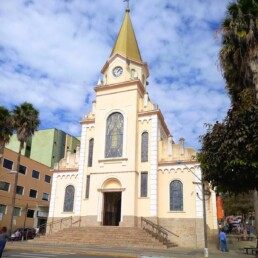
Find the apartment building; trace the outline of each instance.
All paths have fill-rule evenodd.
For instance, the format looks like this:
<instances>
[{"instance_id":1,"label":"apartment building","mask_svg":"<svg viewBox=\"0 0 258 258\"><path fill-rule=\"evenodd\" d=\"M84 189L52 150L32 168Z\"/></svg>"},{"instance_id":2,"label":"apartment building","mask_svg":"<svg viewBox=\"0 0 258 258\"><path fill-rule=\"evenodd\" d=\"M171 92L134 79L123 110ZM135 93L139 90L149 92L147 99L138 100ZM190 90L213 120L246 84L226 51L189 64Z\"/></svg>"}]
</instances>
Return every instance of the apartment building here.
<instances>
[{"instance_id":1,"label":"apartment building","mask_svg":"<svg viewBox=\"0 0 258 258\"><path fill-rule=\"evenodd\" d=\"M18 181L16 190L13 226L13 230L22 227L37 227L42 224L46 223L48 215L52 178L52 172L50 171L50 167L40 163L25 156L21 156L21 160L18 175ZM0 169L0 227L5 226L9 227L11 216L10 212L13 195L13 191L15 175L15 172L17 168L17 161L18 155L15 151L5 148L2 163Z\"/></svg>"},{"instance_id":2,"label":"apartment building","mask_svg":"<svg viewBox=\"0 0 258 258\"><path fill-rule=\"evenodd\" d=\"M29 138L25 145L24 149L22 151L22 155L44 164L49 167L53 168L55 164L61 160L64 156L68 148L72 153L76 152L76 147L80 145L80 141L79 139L64 132L64 131L53 128L49 129L39 130L35 132L33 136ZM19 142L15 133L11 138L9 144L6 145L7 148L17 152L19 151Z\"/></svg>"}]
</instances>

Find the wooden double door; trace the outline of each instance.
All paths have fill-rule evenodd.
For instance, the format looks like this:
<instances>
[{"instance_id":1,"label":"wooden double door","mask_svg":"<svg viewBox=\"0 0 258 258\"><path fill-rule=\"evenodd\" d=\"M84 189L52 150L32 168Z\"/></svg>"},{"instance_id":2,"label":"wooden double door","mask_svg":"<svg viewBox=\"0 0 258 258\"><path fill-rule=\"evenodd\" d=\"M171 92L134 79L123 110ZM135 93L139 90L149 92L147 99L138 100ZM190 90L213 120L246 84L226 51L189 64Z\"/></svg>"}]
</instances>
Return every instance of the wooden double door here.
<instances>
[{"instance_id":1,"label":"wooden double door","mask_svg":"<svg viewBox=\"0 0 258 258\"><path fill-rule=\"evenodd\" d=\"M104 210L103 225L106 226L119 226L119 224L121 217L121 192L105 192L104 195Z\"/></svg>"}]
</instances>

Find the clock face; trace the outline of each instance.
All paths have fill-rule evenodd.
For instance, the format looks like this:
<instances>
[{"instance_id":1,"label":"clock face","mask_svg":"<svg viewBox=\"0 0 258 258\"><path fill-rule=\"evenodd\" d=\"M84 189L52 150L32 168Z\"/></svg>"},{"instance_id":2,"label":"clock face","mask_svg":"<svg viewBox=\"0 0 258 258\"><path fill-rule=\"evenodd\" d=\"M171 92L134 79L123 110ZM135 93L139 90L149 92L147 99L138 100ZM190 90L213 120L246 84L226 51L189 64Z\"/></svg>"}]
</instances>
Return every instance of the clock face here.
<instances>
[{"instance_id":1,"label":"clock face","mask_svg":"<svg viewBox=\"0 0 258 258\"><path fill-rule=\"evenodd\" d=\"M123 72L123 68L120 66L118 66L113 69L113 74L115 77L119 77Z\"/></svg>"}]
</instances>

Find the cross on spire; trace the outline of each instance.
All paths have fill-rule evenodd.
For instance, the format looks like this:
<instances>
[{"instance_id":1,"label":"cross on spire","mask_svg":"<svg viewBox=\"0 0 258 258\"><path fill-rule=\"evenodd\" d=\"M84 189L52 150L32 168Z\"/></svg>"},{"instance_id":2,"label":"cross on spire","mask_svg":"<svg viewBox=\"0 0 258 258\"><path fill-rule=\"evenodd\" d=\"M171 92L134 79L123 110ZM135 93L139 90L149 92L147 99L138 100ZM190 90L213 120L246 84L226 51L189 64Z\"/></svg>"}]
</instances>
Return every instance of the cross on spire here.
<instances>
[{"instance_id":1,"label":"cross on spire","mask_svg":"<svg viewBox=\"0 0 258 258\"><path fill-rule=\"evenodd\" d=\"M127 2L127 9L129 9L129 1L131 0L124 0L124 2Z\"/></svg>"}]
</instances>

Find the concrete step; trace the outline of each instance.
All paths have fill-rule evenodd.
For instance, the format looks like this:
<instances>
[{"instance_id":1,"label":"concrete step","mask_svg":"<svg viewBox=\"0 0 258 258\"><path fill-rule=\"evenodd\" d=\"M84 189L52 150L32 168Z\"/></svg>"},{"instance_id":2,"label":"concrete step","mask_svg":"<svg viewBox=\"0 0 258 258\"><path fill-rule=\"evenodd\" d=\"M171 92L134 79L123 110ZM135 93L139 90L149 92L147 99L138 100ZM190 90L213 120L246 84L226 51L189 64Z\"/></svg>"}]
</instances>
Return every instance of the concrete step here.
<instances>
[{"instance_id":1,"label":"concrete step","mask_svg":"<svg viewBox=\"0 0 258 258\"><path fill-rule=\"evenodd\" d=\"M139 228L105 227L70 227L72 228L67 228L55 233L49 235L34 239L33 242L38 243L53 243L66 244L64 243L75 244L100 245L107 246L117 246L121 247L125 246L149 248L162 249L176 246L174 243L168 242L165 245L153 237L143 230Z\"/></svg>"}]
</instances>

